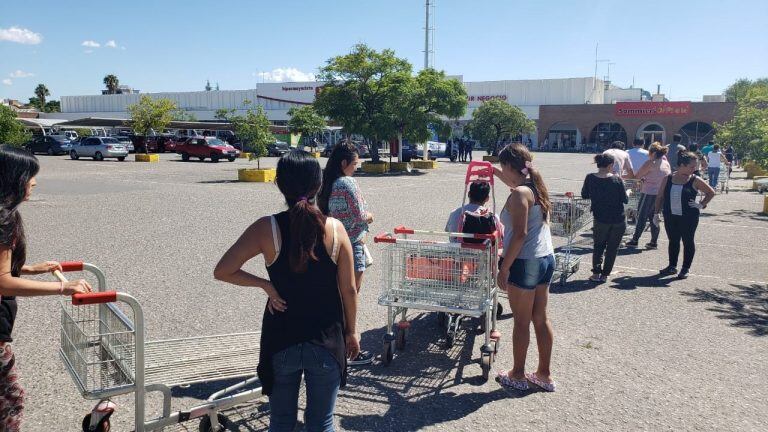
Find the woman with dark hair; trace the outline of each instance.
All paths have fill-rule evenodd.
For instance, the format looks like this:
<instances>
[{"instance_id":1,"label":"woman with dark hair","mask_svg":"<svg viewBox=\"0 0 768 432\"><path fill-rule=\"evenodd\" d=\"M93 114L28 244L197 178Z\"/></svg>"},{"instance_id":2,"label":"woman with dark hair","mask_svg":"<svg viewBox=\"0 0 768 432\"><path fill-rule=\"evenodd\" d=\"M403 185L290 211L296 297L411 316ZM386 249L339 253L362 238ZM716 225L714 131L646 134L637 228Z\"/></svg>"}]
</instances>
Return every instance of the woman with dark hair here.
<instances>
[{"instance_id":1,"label":"woman with dark hair","mask_svg":"<svg viewBox=\"0 0 768 432\"><path fill-rule=\"evenodd\" d=\"M547 314L547 306L549 286L555 267L554 251L548 222L551 203L541 173L533 166L531 154L524 145L514 144L505 147L499 154L501 169L495 169L495 175L510 188L511 192L500 215L501 222L505 225L503 256L498 277L498 286L507 292L514 317L513 338L513 351L514 365L512 370L499 372L497 380L501 385L521 390L527 390L530 383L546 391L555 391L555 382L551 379L550 366L553 337L553 330ZM525 374L525 365L530 338L530 325L532 321L535 330L539 354L538 368L535 373Z\"/></svg>"},{"instance_id":2,"label":"woman with dark hair","mask_svg":"<svg viewBox=\"0 0 768 432\"><path fill-rule=\"evenodd\" d=\"M344 228L337 220L324 216L314 202L321 185L321 168L316 159L306 152L296 150L285 155L278 161L276 183L289 209L273 216L263 217L250 226L220 260L214 272L215 278L235 285L262 288L269 298L263 314L259 364L257 370L264 392L271 400L270 431L293 431L297 422L298 399L302 374L305 380L307 397L304 423L308 431L332 431L334 407L339 388L346 384L346 360L357 356L359 349L359 336L356 330L357 297L353 269L352 247ZM258 255L264 255L269 281L241 269L243 264Z\"/></svg>"},{"instance_id":3,"label":"woman with dark hair","mask_svg":"<svg viewBox=\"0 0 768 432\"><path fill-rule=\"evenodd\" d=\"M20 275L33 275L62 270L59 262L51 261L26 266L26 239L19 207L23 202L28 200L36 183L35 177L39 171L38 160L29 152L2 144L0 148L0 430L7 432L20 431L24 400L24 392L18 381L18 376L15 364L15 356L11 347L13 329L17 311L16 296L70 295L90 291L90 285L82 279L68 282L47 282L22 279Z\"/></svg>"},{"instance_id":4,"label":"woman with dark hair","mask_svg":"<svg viewBox=\"0 0 768 432\"><path fill-rule=\"evenodd\" d=\"M651 237L651 241L645 245L648 249L658 249L658 239L660 232L660 228L652 223L656 198L663 179L667 177L672 172L669 164L664 157L668 151L667 147L658 142L654 142L649 149L649 160L644 163L636 173L636 178L642 180L641 193L638 209L638 217L634 234L631 240L626 243L627 247L633 248L638 246L640 238L645 229L646 224L650 223Z\"/></svg>"},{"instance_id":5,"label":"woman with dark hair","mask_svg":"<svg viewBox=\"0 0 768 432\"><path fill-rule=\"evenodd\" d=\"M351 241L354 261L355 282L358 295L361 289L364 273L368 265L370 255L364 241L369 230L369 226L373 221L373 214L367 211L367 206L360 189L353 177L359 162L358 148L351 141L343 141L334 147L329 157L323 172L323 184L318 196L318 206L325 215L339 220L343 225ZM366 351L361 351L357 357L349 361L350 367L372 363L373 355Z\"/></svg>"},{"instance_id":6,"label":"woman with dark hair","mask_svg":"<svg viewBox=\"0 0 768 432\"><path fill-rule=\"evenodd\" d=\"M589 174L585 177L581 193L582 198L591 199L591 210L594 216L593 227L594 242L591 281L601 283L606 282L611 273L626 226L624 207L628 200L624 184L620 176L612 172L614 167L615 161L612 155L605 153L596 155L594 159L599 172ZM603 263L603 254L605 254L605 260Z\"/></svg>"},{"instance_id":7,"label":"woman with dark hair","mask_svg":"<svg viewBox=\"0 0 768 432\"><path fill-rule=\"evenodd\" d=\"M654 224L659 225L659 213L663 211L664 217L664 225L669 241L669 265L660 271L660 275L672 275L676 273L681 239L684 247L682 268L678 274L678 279L686 279L688 275L695 253L695 245L694 238L699 220L700 210L706 208L716 192L703 179L693 174L697 164L697 156L691 152L683 151L678 154L677 162L678 166L676 171L663 179L655 203L655 209ZM700 191L706 196L699 202L695 201Z\"/></svg>"}]
</instances>

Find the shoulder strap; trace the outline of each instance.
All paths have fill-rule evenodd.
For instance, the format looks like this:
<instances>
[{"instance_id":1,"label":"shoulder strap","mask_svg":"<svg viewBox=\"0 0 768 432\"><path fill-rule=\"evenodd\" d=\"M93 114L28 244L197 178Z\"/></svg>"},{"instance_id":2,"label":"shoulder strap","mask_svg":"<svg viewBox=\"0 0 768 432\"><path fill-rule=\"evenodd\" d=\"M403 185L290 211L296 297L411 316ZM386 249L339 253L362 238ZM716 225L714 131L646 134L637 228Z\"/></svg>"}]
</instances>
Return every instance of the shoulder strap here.
<instances>
[{"instance_id":1,"label":"shoulder strap","mask_svg":"<svg viewBox=\"0 0 768 432\"><path fill-rule=\"evenodd\" d=\"M279 257L281 248L280 239L278 236L278 230L279 232L277 221L274 215L270 216L270 220L272 233L273 244L275 249L275 256L272 262L267 264L268 267L275 263Z\"/></svg>"},{"instance_id":2,"label":"shoulder strap","mask_svg":"<svg viewBox=\"0 0 768 432\"><path fill-rule=\"evenodd\" d=\"M337 227L338 223L336 219L332 219L333 236L332 249L331 260L336 264L337 264L340 246L337 240L338 235L337 234Z\"/></svg>"}]
</instances>

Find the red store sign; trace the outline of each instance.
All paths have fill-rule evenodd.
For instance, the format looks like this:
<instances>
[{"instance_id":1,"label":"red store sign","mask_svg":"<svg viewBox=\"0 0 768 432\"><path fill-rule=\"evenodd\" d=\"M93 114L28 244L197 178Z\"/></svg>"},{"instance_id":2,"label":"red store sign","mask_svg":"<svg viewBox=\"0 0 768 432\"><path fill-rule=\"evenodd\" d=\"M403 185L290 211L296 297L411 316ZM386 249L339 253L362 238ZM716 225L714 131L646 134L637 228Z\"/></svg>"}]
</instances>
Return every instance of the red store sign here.
<instances>
[{"instance_id":1,"label":"red store sign","mask_svg":"<svg viewBox=\"0 0 768 432\"><path fill-rule=\"evenodd\" d=\"M691 102L617 102L615 105L615 115L618 117L647 117L670 116L688 116L691 112Z\"/></svg>"}]
</instances>

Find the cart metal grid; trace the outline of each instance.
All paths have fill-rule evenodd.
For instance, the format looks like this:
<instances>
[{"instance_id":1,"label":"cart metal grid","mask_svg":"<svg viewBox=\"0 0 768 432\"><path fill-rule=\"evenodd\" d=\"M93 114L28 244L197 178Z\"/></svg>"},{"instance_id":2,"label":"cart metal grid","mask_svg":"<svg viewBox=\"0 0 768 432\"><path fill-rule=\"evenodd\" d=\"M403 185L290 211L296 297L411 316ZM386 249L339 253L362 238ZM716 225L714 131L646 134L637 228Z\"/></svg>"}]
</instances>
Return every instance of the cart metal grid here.
<instances>
[{"instance_id":1,"label":"cart metal grid","mask_svg":"<svg viewBox=\"0 0 768 432\"><path fill-rule=\"evenodd\" d=\"M555 255L556 260L555 277L559 277L560 283L565 284L569 276L577 272L580 264L580 257L573 255L573 246L578 233L590 225L592 218L590 209L591 201L574 196L571 192L551 196L550 229L553 236L563 237L566 241L565 245Z\"/></svg>"}]
</instances>

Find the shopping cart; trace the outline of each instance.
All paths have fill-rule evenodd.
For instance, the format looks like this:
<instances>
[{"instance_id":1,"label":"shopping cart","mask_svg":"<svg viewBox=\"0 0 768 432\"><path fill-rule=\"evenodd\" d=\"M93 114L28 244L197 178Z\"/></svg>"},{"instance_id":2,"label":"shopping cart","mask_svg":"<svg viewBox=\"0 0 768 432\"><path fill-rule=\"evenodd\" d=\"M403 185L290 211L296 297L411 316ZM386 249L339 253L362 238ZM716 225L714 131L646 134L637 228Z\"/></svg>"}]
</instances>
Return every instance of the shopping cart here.
<instances>
[{"instance_id":1,"label":"shopping cart","mask_svg":"<svg viewBox=\"0 0 768 432\"><path fill-rule=\"evenodd\" d=\"M591 223L592 219L590 208L590 200L577 197L571 191L561 195L551 195L550 229L553 236L563 237L566 243L556 255L555 277L559 277L561 284L565 284L569 276L577 272L579 268L580 257L573 255L573 247L577 234Z\"/></svg>"},{"instance_id":2,"label":"shopping cart","mask_svg":"<svg viewBox=\"0 0 768 432\"><path fill-rule=\"evenodd\" d=\"M640 193L642 181L634 179L624 179L623 181L628 201L625 207L625 213L626 227L624 235L627 236L631 236L634 232L635 227L638 218L641 193Z\"/></svg>"},{"instance_id":3,"label":"shopping cart","mask_svg":"<svg viewBox=\"0 0 768 432\"><path fill-rule=\"evenodd\" d=\"M719 172L718 179L718 186L716 189L716 193L717 191L721 192L729 193L729 182L730 176L732 172L732 166L726 163L722 163L721 168Z\"/></svg>"},{"instance_id":4,"label":"shopping cart","mask_svg":"<svg viewBox=\"0 0 768 432\"><path fill-rule=\"evenodd\" d=\"M479 317L485 335L483 344L480 349L482 376L487 380L498 349L500 334L496 329L495 307L498 302L498 290L496 286L498 243L497 234L473 234L424 231L398 227L391 233L381 234L375 237L375 243L381 244L383 251L383 277L378 304L387 307L387 333L383 339L383 361L386 366L393 361L395 349L404 349L410 324L407 319L408 309L444 313L447 345L451 347L462 317ZM483 240L479 244L450 242L451 238ZM443 241L410 238L410 236L441 238ZM399 316L397 325L394 320Z\"/></svg>"},{"instance_id":5,"label":"shopping cart","mask_svg":"<svg viewBox=\"0 0 768 432\"><path fill-rule=\"evenodd\" d=\"M142 308L135 298L123 292L106 291L106 280L103 272L95 266L80 262L61 263L65 272L86 271L96 275L98 292L75 295L61 302L61 320L60 353L65 366L83 397L90 400L100 400L92 412L83 418L82 431L99 432L109 430L109 419L116 407L108 398L133 392L135 396L135 432L157 429L201 417L200 431L219 431L227 421L218 411L263 397L256 375L259 351L259 333L254 332L145 342L145 322ZM184 411L171 412L171 387L236 378L248 379L211 395L205 403ZM150 392L160 392L163 396L162 417L145 420L146 396ZM56 275L62 282L67 279L57 271ZM256 385L255 389L241 390Z\"/></svg>"}]
</instances>

